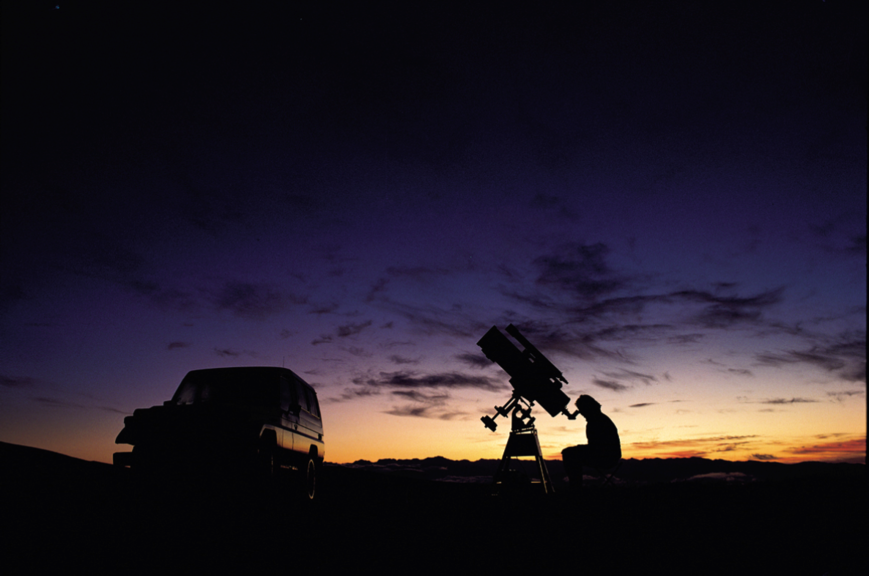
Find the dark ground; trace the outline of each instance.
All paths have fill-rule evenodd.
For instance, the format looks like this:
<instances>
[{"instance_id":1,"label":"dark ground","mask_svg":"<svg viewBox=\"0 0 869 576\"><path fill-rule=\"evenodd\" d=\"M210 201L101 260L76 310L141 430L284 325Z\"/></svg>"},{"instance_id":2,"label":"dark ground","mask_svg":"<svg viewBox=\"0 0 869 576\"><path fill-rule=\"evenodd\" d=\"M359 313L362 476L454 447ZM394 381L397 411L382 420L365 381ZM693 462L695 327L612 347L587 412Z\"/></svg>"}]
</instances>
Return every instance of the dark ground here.
<instances>
[{"instance_id":1,"label":"dark ground","mask_svg":"<svg viewBox=\"0 0 869 576\"><path fill-rule=\"evenodd\" d=\"M564 489L551 496L492 497L487 485L437 482L338 466L326 466L319 503L309 505L280 501L262 492L230 495L220 488L184 485L161 489L136 485L125 471L40 450L1 443L3 564L13 569L5 574L42 573L53 570L124 573L164 572L291 571L311 568L320 574L372 569L388 573L448 571L452 573L538 572L604 574L804 574L808 576L867 573L866 483L864 466L856 473L819 475L746 483L661 482L588 488L578 502Z\"/></svg>"}]
</instances>

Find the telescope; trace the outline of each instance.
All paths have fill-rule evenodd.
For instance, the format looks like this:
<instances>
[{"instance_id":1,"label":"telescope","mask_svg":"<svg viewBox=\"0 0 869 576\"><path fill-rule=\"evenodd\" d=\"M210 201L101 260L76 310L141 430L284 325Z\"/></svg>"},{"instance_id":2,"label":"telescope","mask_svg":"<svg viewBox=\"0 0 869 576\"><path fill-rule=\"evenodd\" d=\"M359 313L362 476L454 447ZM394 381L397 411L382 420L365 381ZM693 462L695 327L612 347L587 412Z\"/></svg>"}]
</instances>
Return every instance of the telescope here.
<instances>
[{"instance_id":1,"label":"telescope","mask_svg":"<svg viewBox=\"0 0 869 576\"><path fill-rule=\"evenodd\" d=\"M505 405L495 407L496 413L495 417L485 416L480 419L493 433L497 427L495 420L498 416L512 415L512 428L503 457L494 479L495 488L502 487L517 475L511 468L511 459L523 456L534 456L538 466L544 493L554 492L541 451L531 410L536 402L553 417L563 414L573 421L579 413L578 409L572 413L566 409L571 399L560 389L567 381L559 370L511 324L505 329L523 348L522 352L494 325L477 343L487 358L498 364L511 377L509 381L513 388L512 396Z\"/></svg>"},{"instance_id":2,"label":"telescope","mask_svg":"<svg viewBox=\"0 0 869 576\"><path fill-rule=\"evenodd\" d=\"M511 410L512 400L523 400L528 406L528 415L522 418L534 420L530 415L530 408L536 402L554 417L559 414L564 414L570 419L575 419L578 412L570 413L567 409L570 399L561 389L567 382L562 373L533 345L522 335L516 327L511 324L505 329L512 336L525 348L522 352L494 325L477 343L486 357L501 366L511 377L509 381L514 390L513 397L507 405L495 408L498 415L506 416ZM487 416L482 419L486 426L494 431L497 426L493 418ZM513 405L520 406L517 402Z\"/></svg>"}]
</instances>

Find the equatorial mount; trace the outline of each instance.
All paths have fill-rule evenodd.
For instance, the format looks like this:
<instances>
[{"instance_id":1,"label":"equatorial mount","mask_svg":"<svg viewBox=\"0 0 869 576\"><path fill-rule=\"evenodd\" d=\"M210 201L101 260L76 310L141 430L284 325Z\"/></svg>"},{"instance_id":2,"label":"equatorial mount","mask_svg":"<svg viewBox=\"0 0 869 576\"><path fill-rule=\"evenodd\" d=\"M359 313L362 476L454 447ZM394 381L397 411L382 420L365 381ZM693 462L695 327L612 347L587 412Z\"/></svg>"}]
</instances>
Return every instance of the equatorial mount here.
<instances>
[{"instance_id":1,"label":"equatorial mount","mask_svg":"<svg viewBox=\"0 0 869 576\"><path fill-rule=\"evenodd\" d=\"M494 432L498 426L494 419L500 416L512 416L512 430L515 431L533 427L536 418L531 415L531 410L534 404L533 401L526 401L518 394L514 392L510 400L504 406L494 407L496 413L495 417L485 416L481 418L485 426Z\"/></svg>"}]
</instances>

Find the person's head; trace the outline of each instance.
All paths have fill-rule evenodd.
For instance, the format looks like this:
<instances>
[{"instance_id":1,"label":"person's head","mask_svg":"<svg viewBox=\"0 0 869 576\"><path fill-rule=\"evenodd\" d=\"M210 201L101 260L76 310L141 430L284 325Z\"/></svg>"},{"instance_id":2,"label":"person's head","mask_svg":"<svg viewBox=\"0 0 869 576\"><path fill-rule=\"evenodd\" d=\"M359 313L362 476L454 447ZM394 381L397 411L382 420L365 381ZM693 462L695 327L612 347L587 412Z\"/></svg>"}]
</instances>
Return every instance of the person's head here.
<instances>
[{"instance_id":1,"label":"person's head","mask_svg":"<svg viewBox=\"0 0 869 576\"><path fill-rule=\"evenodd\" d=\"M580 413L586 418L595 413L600 413L600 404L592 397L588 395L580 395L575 404Z\"/></svg>"}]
</instances>

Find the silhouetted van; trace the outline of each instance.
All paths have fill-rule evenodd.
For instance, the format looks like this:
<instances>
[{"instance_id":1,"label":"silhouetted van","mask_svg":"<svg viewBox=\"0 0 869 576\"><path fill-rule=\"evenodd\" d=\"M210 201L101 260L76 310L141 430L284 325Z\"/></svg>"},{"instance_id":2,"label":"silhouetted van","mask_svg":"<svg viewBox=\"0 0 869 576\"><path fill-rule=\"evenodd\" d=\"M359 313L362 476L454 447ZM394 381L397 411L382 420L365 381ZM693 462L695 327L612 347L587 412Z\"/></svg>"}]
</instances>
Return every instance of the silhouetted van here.
<instances>
[{"instance_id":1,"label":"silhouetted van","mask_svg":"<svg viewBox=\"0 0 869 576\"><path fill-rule=\"evenodd\" d=\"M116 438L116 443L133 445L132 452L114 453L114 465L130 468L145 475L176 475L188 473L229 478L267 478L272 481L299 480L304 498L314 499L325 452L321 414L315 390L289 369L275 367L240 367L194 370L186 375L171 400L160 406L136 410L124 420L125 426Z\"/></svg>"}]
</instances>

